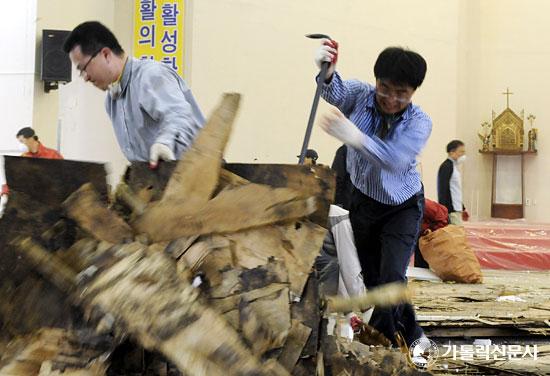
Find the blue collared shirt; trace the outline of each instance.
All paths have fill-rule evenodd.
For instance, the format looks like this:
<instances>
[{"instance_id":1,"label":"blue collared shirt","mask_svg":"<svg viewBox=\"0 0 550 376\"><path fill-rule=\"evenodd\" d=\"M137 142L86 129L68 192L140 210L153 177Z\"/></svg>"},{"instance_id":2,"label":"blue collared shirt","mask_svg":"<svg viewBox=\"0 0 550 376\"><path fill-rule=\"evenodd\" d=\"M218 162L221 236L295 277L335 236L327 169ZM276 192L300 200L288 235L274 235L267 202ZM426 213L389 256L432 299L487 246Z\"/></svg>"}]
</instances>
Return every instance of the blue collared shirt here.
<instances>
[{"instance_id":1,"label":"blue collared shirt","mask_svg":"<svg viewBox=\"0 0 550 376\"><path fill-rule=\"evenodd\" d=\"M148 161L150 148L155 143L160 143L168 146L174 153L175 157L179 159L182 153L189 148L198 132L203 127L205 120L189 88L180 76L171 68L161 63L150 60L139 60L130 57L127 61L120 82L121 93L116 99L108 92L105 104L107 112L111 119L117 140L124 154L129 161Z\"/></svg>"},{"instance_id":2,"label":"blue collared shirt","mask_svg":"<svg viewBox=\"0 0 550 376\"><path fill-rule=\"evenodd\" d=\"M364 194L384 204L391 205L399 205L421 190L421 177L416 169L417 163L416 159L425 145L431 133L432 123L429 117L417 106L409 104L401 115L396 118L384 139L377 137L380 127L385 126L383 117L375 107L375 88L371 85L355 80L342 80L339 74L335 72L330 83L324 85L322 95L325 100L336 107L364 133L363 146L360 150L348 146L347 167L352 183Z\"/></svg>"}]
</instances>

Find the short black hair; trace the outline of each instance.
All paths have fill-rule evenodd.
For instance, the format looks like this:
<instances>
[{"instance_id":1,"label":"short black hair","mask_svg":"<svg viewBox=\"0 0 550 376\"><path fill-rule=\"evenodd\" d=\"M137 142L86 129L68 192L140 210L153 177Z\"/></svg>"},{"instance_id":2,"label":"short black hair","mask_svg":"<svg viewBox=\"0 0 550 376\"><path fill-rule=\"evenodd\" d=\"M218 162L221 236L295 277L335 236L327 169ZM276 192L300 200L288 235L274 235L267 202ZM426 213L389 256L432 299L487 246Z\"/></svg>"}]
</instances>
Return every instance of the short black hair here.
<instances>
[{"instance_id":1,"label":"short black hair","mask_svg":"<svg viewBox=\"0 0 550 376\"><path fill-rule=\"evenodd\" d=\"M307 149L304 157L312 159L314 162L317 161L318 157L318 153L313 149ZM301 155L296 156L299 158L300 156Z\"/></svg>"},{"instance_id":2,"label":"short black hair","mask_svg":"<svg viewBox=\"0 0 550 376\"><path fill-rule=\"evenodd\" d=\"M415 89L421 85L425 77L427 66L425 59L419 54L413 51L399 47L388 47L379 54L374 67L374 74L377 79L386 79L396 84L407 84Z\"/></svg>"},{"instance_id":3,"label":"short black hair","mask_svg":"<svg viewBox=\"0 0 550 376\"><path fill-rule=\"evenodd\" d=\"M459 140L453 140L447 144L446 149L447 153L449 153L455 151L458 147L466 145L463 142Z\"/></svg>"},{"instance_id":4,"label":"short black hair","mask_svg":"<svg viewBox=\"0 0 550 376\"><path fill-rule=\"evenodd\" d=\"M318 153L313 149L307 149L305 156L305 158L310 158L314 161L316 161L318 158Z\"/></svg>"},{"instance_id":5,"label":"short black hair","mask_svg":"<svg viewBox=\"0 0 550 376\"><path fill-rule=\"evenodd\" d=\"M27 139L32 137L33 138L36 140L38 140L38 136L36 136L35 131L30 127L24 127L17 132L16 137L16 138L20 138L18 137L22 136Z\"/></svg>"},{"instance_id":6,"label":"short black hair","mask_svg":"<svg viewBox=\"0 0 550 376\"><path fill-rule=\"evenodd\" d=\"M66 53L70 53L71 50L79 45L84 55L92 55L104 47L108 47L118 56L122 55L124 51L113 33L104 25L97 21L88 21L78 25L77 27L73 29L64 42L63 49Z\"/></svg>"}]
</instances>

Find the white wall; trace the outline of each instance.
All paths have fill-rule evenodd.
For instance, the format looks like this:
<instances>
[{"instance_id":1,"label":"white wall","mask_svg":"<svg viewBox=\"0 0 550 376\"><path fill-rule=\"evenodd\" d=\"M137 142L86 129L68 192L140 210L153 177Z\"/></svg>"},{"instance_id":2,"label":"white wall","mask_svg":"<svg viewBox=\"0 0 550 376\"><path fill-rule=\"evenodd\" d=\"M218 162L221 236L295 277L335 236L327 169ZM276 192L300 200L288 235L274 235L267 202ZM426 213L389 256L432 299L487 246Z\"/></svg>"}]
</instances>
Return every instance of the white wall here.
<instances>
[{"instance_id":1,"label":"white wall","mask_svg":"<svg viewBox=\"0 0 550 376\"><path fill-rule=\"evenodd\" d=\"M526 218L535 221L550 221L550 198L545 193L544 180L550 159L544 126L548 122L546 85L550 78L548 67L550 45L543 39L550 31L546 16L550 10L550 2L543 0L445 0L418 0L414 2L402 0L349 0L344 2L303 0L187 0L186 64L188 74L186 78L204 112L208 114L225 91L238 91L245 95L227 153L229 161L295 163L303 138L315 86L313 78L317 72L312 61L317 42L305 38L304 34L314 32L328 33L340 42L341 51L338 69L347 77L373 81L372 67L379 52L388 45L404 45L420 52L429 63L426 80L413 99L433 118L433 132L421 159L427 197L436 198L436 176L439 165L446 157L445 146L450 139L459 138L466 141L469 157L464 167L464 195L466 205L474 215L489 216L492 166L489 158L478 153L479 141L476 135L481 122L490 120L491 109L500 112L506 104L501 92L510 87L515 94L511 98L511 108L536 114L539 131L539 154L526 160L526 196L538 204L526 208ZM97 19L112 27L126 49L131 53L133 0L39 0L37 34L44 28L70 29L83 20ZM71 115L81 117L83 129L95 129L98 138L80 137L89 141L73 151L83 153L80 158L103 158L116 164L120 155L108 122L103 111L102 94L93 87L71 88L78 95L83 113ZM49 143L55 143L58 112L57 94L44 94L39 82L35 87L35 104L34 124ZM315 127L310 146L318 150L321 163L330 164L338 143ZM318 116L328 109L322 103Z\"/></svg>"},{"instance_id":2,"label":"white wall","mask_svg":"<svg viewBox=\"0 0 550 376\"><path fill-rule=\"evenodd\" d=\"M514 94L510 98L510 106L518 115L523 108L526 116L530 113L536 115L535 126L539 128L538 156L525 156L525 196L537 205L525 207L525 218L531 221L550 222L550 199L545 182L549 173L550 155L550 144L546 124L550 123L550 114L548 105L550 98L547 88L550 84L550 70L547 65L550 60L550 44L548 40L550 33L550 24L547 20L550 9L550 2L543 0L485 0L483 1L469 1L466 11L468 20L466 31L469 33L464 44L460 48L463 59L459 80L461 99L460 113L456 135L467 143L469 158L465 165L464 182L464 193L466 205L470 207L479 206L479 217L486 218L490 216L492 160L490 156L479 154L480 142L476 135L483 121L491 121L491 111L495 110L498 115L506 106L506 97L501 94L508 86ZM476 200L479 195L479 205Z\"/></svg>"},{"instance_id":3,"label":"white wall","mask_svg":"<svg viewBox=\"0 0 550 376\"><path fill-rule=\"evenodd\" d=\"M0 128L0 154L18 153L18 143L15 137L18 130L23 127L32 126L34 72L36 0L21 0L14 2L5 2L0 13L0 44L4 50L4 56L0 61L0 99L2 118L2 124Z\"/></svg>"},{"instance_id":4,"label":"white wall","mask_svg":"<svg viewBox=\"0 0 550 376\"><path fill-rule=\"evenodd\" d=\"M110 171L109 182L116 183L127 162L120 151L114 135L110 121L104 109L104 99L106 94L89 84L85 84L73 66L72 83L60 86L59 90L44 93L38 76L35 85L34 105L35 103L34 121L37 132L46 145L56 145L58 136L61 140L61 152L65 158L107 163ZM131 2L119 0L81 0L77 1L65 0L38 0L37 49L40 44L42 29L52 29L71 30L80 23L89 20L98 20L110 28L117 34L117 27L122 24L123 36L127 34L128 24L126 20L131 18L131 13L124 7ZM60 124L60 134L58 134L58 124Z\"/></svg>"},{"instance_id":5,"label":"white wall","mask_svg":"<svg viewBox=\"0 0 550 376\"><path fill-rule=\"evenodd\" d=\"M432 136L422 156L425 185L428 197L435 197L435 164L442 162L441 145L446 143L449 136L456 134L457 103L458 1L421 0L414 3L396 0L307 1L277 0L210 0L193 2L192 22L188 25L192 30L190 79L194 93L207 114L225 91L236 91L244 94L243 104L227 152L228 161L296 163L303 139L315 87L314 76L318 73L312 59L318 42L303 37L308 33L326 33L341 43L338 70L347 78L357 78L373 82L373 65L380 51L390 45L406 46L421 53L429 63L426 80L413 99L432 117L434 125ZM321 163L330 164L338 143L315 126L310 145L318 151ZM327 105L322 103L318 116L327 110Z\"/></svg>"}]
</instances>

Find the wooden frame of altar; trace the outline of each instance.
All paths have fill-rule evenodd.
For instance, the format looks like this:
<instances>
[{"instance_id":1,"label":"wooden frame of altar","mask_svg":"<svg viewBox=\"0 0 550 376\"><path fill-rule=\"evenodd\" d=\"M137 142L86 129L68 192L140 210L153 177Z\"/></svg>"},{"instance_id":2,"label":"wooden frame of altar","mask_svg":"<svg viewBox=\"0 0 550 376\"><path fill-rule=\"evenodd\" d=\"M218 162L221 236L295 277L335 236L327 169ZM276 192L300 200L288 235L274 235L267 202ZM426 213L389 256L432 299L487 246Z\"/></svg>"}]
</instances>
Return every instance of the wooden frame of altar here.
<instances>
[{"instance_id":1,"label":"wooden frame of altar","mask_svg":"<svg viewBox=\"0 0 550 376\"><path fill-rule=\"evenodd\" d=\"M536 151L521 151L517 152L511 151L479 151L483 154L491 154L493 159L492 172L491 216L495 218L499 218L516 219L524 217L524 166L525 156L529 154L536 154ZM510 176L514 169L505 172L507 166L514 165L520 167L515 171L520 173L516 175L519 186L514 187L503 187L504 192L500 192L500 185L504 185L516 179ZM499 160L504 165L504 168L499 168ZM508 177L498 175L505 174L508 172ZM510 159L516 159L515 161Z\"/></svg>"}]
</instances>

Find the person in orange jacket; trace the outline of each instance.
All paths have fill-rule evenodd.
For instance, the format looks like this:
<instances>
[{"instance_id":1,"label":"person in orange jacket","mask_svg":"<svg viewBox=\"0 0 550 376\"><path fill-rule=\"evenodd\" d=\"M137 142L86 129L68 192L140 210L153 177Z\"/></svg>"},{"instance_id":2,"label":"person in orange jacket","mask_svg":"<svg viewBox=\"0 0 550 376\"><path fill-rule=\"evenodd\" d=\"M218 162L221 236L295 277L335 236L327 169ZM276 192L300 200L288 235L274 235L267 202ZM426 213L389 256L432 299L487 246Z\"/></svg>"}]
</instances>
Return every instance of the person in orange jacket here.
<instances>
[{"instance_id":1,"label":"person in orange jacket","mask_svg":"<svg viewBox=\"0 0 550 376\"><path fill-rule=\"evenodd\" d=\"M24 157L38 158L55 159L63 159L62 155L58 151L46 147L40 142L38 137L33 129L29 127L24 127L18 131L16 136L19 142L28 150L21 155Z\"/></svg>"},{"instance_id":2,"label":"person in orange jacket","mask_svg":"<svg viewBox=\"0 0 550 376\"><path fill-rule=\"evenodd\" d=\"M63 156L58 151L46 147L40 142L33 129L29 127L24 127L17 132L16 137L20 143L21 143L25 150L21 156L23 157L51 159L63 159ZM0 219L3 215L8 201L9 189L5 177L3 156L0 160Z\"/></svg>"}]
</instances>

